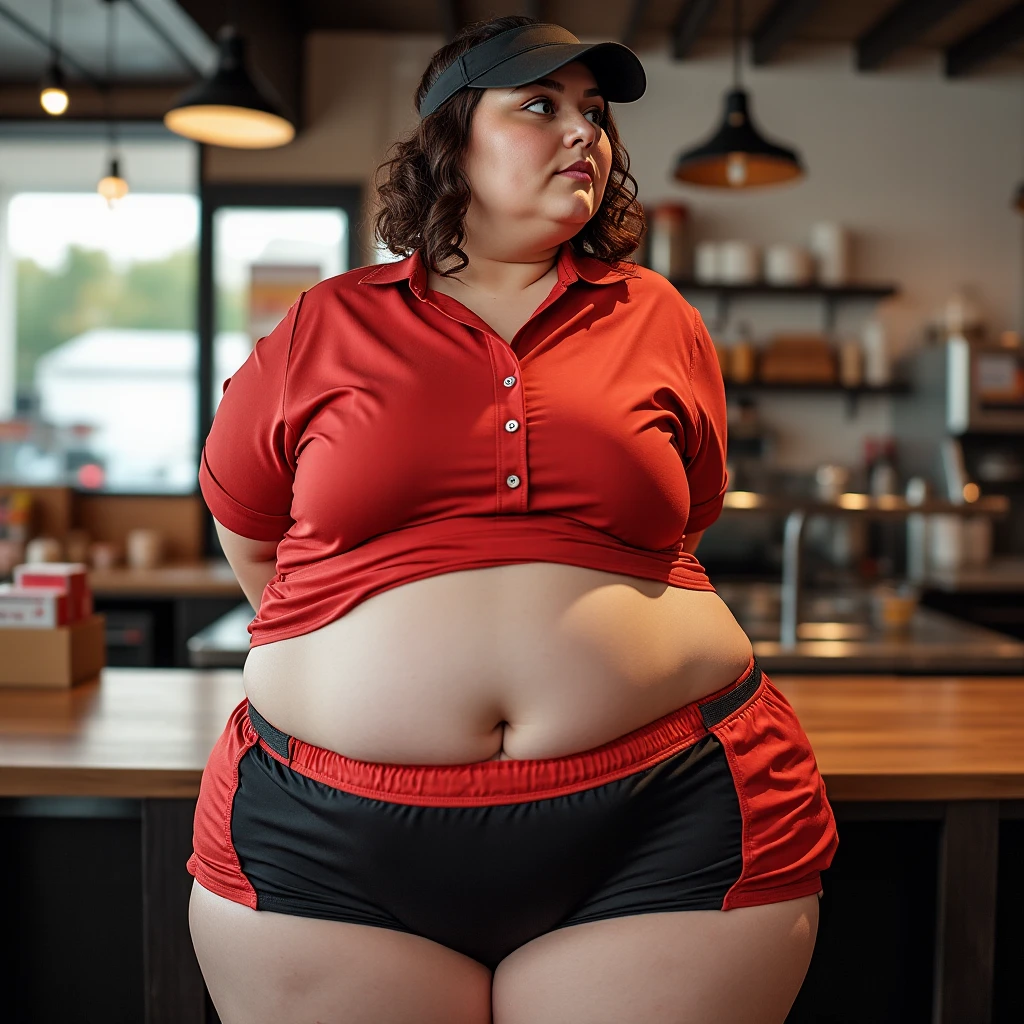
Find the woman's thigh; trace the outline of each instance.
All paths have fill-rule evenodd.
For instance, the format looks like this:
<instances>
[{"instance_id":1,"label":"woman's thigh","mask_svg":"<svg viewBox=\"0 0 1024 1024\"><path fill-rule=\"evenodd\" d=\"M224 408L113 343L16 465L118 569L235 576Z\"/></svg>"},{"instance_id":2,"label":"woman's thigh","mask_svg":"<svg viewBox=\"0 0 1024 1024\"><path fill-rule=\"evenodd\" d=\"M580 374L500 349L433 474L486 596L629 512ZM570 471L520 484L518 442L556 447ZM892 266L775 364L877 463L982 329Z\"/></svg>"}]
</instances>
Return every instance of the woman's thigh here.
<instances>
[{"instance_id":1,"label":"woman's thigh","mask_svg":"<svg viewBox=\"0 0 1024 1024\"><path fill-rule=\"evenodd\" d=\"M217 896L195 882L190 902L189 919L194 948L222 1024L470 1024L490 1024L491 972L480 963L442 945L416 935L376 927L257 911Z\"/></svg>"},{"instance_id":2,"label":"woman's thigh","mask_svg":"<svg viewBox=\"0 0 1024 1024\"><path fill-rule=\"evenodd\" d=\"M550 931L513 952L498 965L493 978L493 1024L692 1024L783 1024L801 986L812 954L818 924L818 898L814 895L784 902L726 911L661 912L605 919Z\"/></svg>"}]
</instances>

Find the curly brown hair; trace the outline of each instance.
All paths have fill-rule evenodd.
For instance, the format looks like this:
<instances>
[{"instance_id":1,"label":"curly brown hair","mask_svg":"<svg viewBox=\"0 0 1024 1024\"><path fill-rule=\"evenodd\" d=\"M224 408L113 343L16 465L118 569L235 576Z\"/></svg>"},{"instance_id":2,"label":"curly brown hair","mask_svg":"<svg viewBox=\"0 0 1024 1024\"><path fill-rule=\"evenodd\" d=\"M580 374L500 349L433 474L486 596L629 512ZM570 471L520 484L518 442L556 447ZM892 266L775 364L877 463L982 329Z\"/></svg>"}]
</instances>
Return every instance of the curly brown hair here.
<instances>
[{"instance_id":1,"label":"curly brown hair","mask_svg":"<svg viewBox=\"0 0 1024 1024\"><path fill-rule=\"evenodd\" d=\"M465 87L420 122L410 134L394 143L387 159L378 166L373 177L380 205L374 219L374 235L393 255L406 256L419 249L425 264L442 277L459 273L469 265L469 258L461 247L466 239L464 220L471 198L470 185L463 171L463 158L469 139L472 116L484 90ZM629 172L629 157L620 140L611 112L607 108L602 126L612 146L611 171L599 209L570 241L574 252L610 262L623 260L638 248L646 228L643 210L637 199L637 182ZM415 93L417 110L431 85L451 63L473 46L508 29L538 23L536 19L523 16L504 16L467 25L451 41L434 53ZM439 267L453 259L462 261L442 271Z\"/></svg>"}]
</instances>

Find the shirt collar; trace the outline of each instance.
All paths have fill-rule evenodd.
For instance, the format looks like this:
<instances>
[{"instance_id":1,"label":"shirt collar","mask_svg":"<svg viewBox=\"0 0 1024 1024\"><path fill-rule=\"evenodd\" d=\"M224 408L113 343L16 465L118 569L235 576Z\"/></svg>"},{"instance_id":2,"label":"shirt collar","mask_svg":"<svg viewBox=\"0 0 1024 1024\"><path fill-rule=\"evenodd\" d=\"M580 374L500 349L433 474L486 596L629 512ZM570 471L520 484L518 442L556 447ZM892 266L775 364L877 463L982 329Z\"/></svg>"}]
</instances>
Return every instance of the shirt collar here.
<instances>
[{"instance_id":1,"label":"shirt collar","mask_svg":"<svg viewBox=\"0 0 1024 1024\"><path fill-rule=\"evenodd\" d=\"M614 265L590 256L576 254L569 243L565 241L560 248L557 262L559 279L566 287L580 279L594 285L611 284L634 275L631 264L619 263ZM412 290L421 300L425 298L427 283L427 272L420 251L416 249L411 255L403 259L383 264L363 276L359 284L381 285L398 283L407 279Z\"/></svg>"}]
</instances>

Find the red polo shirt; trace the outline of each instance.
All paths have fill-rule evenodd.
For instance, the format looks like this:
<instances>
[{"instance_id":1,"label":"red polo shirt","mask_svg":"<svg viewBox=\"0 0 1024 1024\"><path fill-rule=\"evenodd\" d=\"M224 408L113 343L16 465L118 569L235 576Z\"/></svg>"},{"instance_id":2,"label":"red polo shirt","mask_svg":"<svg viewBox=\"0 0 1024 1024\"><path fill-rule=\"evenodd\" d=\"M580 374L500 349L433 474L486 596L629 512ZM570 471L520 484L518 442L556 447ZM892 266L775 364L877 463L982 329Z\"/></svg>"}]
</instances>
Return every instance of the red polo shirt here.
<instances>
[{"instance_id":1,"label":"red polo shirt","mask_svg":"<svg viewBox=\"0 0 1024 1024\"><path fill-rule=\"evenodd\" d=\"M559 251L556 285L509 345L460 301L428 289L426 269L418 253L394 263L359 268L319 283L302 295L223 387L223 396L202 453L200 488L214 518L238 535L277 542L277 575L266 587L250 632L252 646L307 633L340 617L368 597L413 580L478 567L537 561L569 564L661 581L683 589L713 590L697 559L681 550L684 535L703 530L719 516L725 489L726 409L722 379L712 341L700 316L661 275L628 262L612 264L575 254L567 243Z\"/></svg>"}]
</instances>

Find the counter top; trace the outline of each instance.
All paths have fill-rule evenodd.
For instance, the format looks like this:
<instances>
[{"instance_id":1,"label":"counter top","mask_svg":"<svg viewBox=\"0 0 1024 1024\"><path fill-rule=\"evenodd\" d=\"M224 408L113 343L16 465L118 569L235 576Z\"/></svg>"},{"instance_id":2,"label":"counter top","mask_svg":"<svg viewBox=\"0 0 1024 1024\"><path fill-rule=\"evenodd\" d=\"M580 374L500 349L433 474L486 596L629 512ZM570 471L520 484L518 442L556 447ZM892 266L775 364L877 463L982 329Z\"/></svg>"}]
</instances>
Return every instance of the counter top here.
<instances>
[{"instance_id":1,"label":"counter top","mask_svg":"<svg viewBox=\"0 0 1024 1024\"><path fill-rule=\"evenodd\" d=\"M150 569L135 569L120 567L102 570L93 569L88 572L89 583L95 595L101 597L125 595L175 597L195 596L230 597L245 597L227 561L222 559L212 559L204 562L170 564Z\"/></svg>"},{"instance_id":2,"label":"counter top","mask_svg":"<svg viewBox=\"0 0 1024 1024\"><path fill-rule=\"evenodd\" d=\"M814 748L831 800L866 801L1024 798L1024 677L1017 677L779 676L772 679L792 703ZM99 679L62 692L9 689L0 691L0 796L196 797L204 764L233 707L244 697L239 670L142 669L106 668Z\"/></svg>"},{"instance_id":3,"label":"counter top","mask_svg":"<svg viewBox=\"0 0 1024 1024\"><path fill-rule=\"evenodd\" d=\"M925 586L949 592L991 592L1024 593L1024 558L1003 557L994 559L986 566L944 570L932 570L924 582Z\"/></svg>"}]
</instances>

